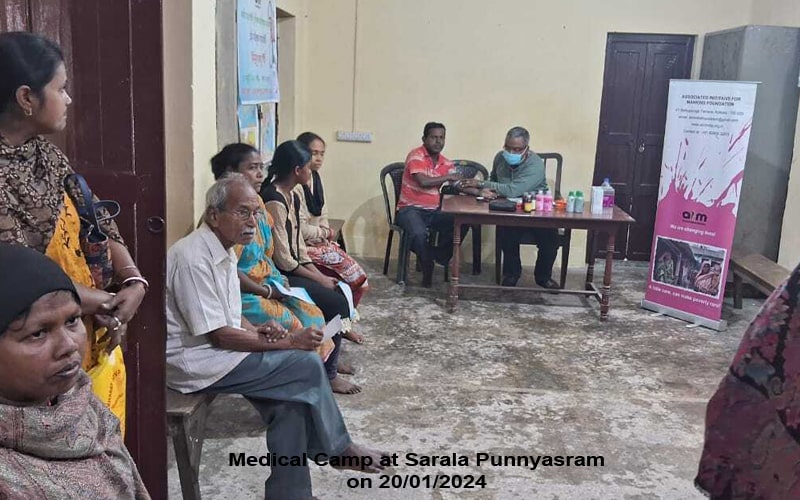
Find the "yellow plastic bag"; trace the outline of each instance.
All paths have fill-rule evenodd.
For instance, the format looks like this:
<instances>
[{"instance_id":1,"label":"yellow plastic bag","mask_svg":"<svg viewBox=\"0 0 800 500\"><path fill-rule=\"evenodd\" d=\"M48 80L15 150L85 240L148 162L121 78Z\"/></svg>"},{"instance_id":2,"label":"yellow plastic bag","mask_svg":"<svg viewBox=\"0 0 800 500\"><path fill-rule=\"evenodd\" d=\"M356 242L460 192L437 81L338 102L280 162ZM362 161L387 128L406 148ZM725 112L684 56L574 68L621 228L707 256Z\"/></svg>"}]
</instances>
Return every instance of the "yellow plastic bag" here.
<instances>
[{"instance_id":1,"label":"yellow plastic bag","mask_svg":"<svg viewBox=\"0 0 800 500\"><path fill-rule=\"evenodd\" d=\"M124 439L125 432L126 398L126 372L121 347L117 346L109 355L103 348L99 354L98 363L87 372L92 380L94 394L119 418L121 433Z\"/></svg>"}]
</instances>

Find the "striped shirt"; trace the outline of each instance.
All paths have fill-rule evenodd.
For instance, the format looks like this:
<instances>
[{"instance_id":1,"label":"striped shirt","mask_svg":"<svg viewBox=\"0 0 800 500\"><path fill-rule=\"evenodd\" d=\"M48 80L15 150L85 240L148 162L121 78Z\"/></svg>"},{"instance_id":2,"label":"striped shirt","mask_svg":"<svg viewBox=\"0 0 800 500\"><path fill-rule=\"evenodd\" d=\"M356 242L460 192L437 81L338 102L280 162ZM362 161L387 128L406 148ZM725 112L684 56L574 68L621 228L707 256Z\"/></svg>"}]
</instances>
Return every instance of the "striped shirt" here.
<instances>
[{"instance_id":1,"label":"striped shirt","mask_svg":"<svg viewBox=\"0 0 800 500\"><path fill-rule=\"evenodd\" d=\"M397 206L398 209L409 206L433 210L438 209L440 196L438 186L423 189L413 176L413 174L420 173L430 177L440 177L453 172L455 167L452 161L440 154L435 165L431 156L423 145L412 150L407 156L402 181L400 196Z\"/></svg>"}]
</instances>

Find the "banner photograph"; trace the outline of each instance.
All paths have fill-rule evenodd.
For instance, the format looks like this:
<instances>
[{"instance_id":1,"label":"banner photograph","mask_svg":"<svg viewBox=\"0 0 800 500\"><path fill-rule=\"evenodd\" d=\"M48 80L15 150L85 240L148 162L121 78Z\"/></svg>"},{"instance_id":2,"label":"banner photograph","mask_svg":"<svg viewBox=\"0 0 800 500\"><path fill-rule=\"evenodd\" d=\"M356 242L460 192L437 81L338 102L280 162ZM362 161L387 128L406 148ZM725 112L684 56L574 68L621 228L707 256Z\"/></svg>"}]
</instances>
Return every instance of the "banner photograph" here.
<instances>
[{"instance_id":1,"label":"banner photograph","mask_svg":"<svg viewBox=\"0 0 800 500\"><path fill-rule=\"evenodd\" d=\"M721 319L722 295L734 233L756 95L757 84L737 82L672 80L670 83L657 213L650 263L649 279L643 307L718 329L726 327Z\"/></svg>"}]
</instances>

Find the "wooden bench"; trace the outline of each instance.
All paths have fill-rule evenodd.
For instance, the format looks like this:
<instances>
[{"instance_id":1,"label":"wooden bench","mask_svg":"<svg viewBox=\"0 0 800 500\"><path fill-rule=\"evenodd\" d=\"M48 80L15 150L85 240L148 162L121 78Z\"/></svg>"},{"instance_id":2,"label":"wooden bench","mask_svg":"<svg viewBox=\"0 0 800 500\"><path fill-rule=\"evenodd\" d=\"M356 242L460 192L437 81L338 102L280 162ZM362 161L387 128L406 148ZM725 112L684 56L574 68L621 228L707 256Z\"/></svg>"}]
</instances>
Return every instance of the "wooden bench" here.
<instances>
[{"instance_id":1,"label":"wooden bench","mask_svg":"<svg viewBox=\"0 0 800 500\"><path fill-rule=\"evenodd\" d=\"M788 277L790 271L760 254L746 254L735 251L731 255L730 267L733 273L734 281L734 309L742 309L743 282L747 282L761 292L768 296Z\"/></svg>"},{"instance_id":2,"label":"wooden bench","mask_svg":"<svg viewBox=\"0 0 800 500\"><path fill-rule=\"evenodd\" d=\"M210 410L210 406L216 396L215 394L183 394L167 388L166 409L169 435L173 437L173 442L180 480L182 495L184 500L200 500L199 477L199 468L206 422Z\"/></svg>"},{"instance_id":3,"label":"wooden bench","mask_svg":"<svg viewBox=\"0 0 800 500\"><path fill-rule=\"evenodd\" d=\"M342 219L329 219L328 221L331 229L335 231L336 236L335 240L346 253L346 247L342 230L344 225L346 221Z\"/></svg>"}]
</instances>

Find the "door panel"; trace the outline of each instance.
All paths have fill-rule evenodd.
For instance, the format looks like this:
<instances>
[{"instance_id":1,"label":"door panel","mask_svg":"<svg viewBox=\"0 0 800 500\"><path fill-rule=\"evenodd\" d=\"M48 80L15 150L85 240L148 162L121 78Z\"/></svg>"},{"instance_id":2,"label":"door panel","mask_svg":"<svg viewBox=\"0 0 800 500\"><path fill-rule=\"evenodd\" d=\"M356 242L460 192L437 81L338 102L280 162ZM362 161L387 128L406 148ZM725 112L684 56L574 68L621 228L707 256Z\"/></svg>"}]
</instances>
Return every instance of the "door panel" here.
<instances>
[{"instance_id":1,"label":"door panel","mask_svg":"<svg viewBox=\"0 0 800 500\"><path fill-rule=\"evenodd\" d=\"M130 325L125 356L129 374L128 393L129 432L125 440L153 497L166 497L165 363L164 277L166 233L148 231L148 217L165 218L165 187L161 25L161 2L128 0L82 0L71 4L72 23L81 28L73 32L76 141L74 160L77 169L84 173L98 195L118 200L123 208L118 223L128 246L144 276L149 279L151 287L136 317Z\"/></svg>"},{"instance_id":2,"label":"door panel","mask_svg":"<svg viewBox=\"0 0 800 500\"><path fill-rule=\"evenodd\" d=\"M593 185L598 185L607 177L611 179L616 191L617 203L626 203L633 193L633 179L631 165L636 159L636 142L639 125L639 116L642 103L642 84L647 56L647 47L637 43L615 42L607 45L606 57L607 63L604 76L604 91L601 107L600 130ZM615 244L615 258L621 258L625 256L626 233L618 234ZM606 241L601 241L599 246L604 249Z\"/></svg>"},{"instance_id":3,"label":"door panel","mask_svg":"<svg viewBox=\"0 0 800 500\"><path fill-rule=\"evenodd\" d=\"M163 227L149 227L148 219L163 220L165 216L165 186L161 18L161 1L121 0L0 0L0 30L26 30L40 33L59 43L65 55L69 81L67 89L73 97L66 131L50 138L65 151L75 169L84 175L98 197L117 200L123 208L117 222L129 248L143 274L150 282L150 289L128 331L125 349L125 361L128 374L127 445L153 498L167 498L166 467L165 374L164 349L165 341L164 288L166 232Z\"/></svg>"},{"instance_id":4,"label":"door panel","mask_svg":"<svg viewBox=\"0 0 800 500\"><path fill-rule=\"evenodd\" d=\"M669 85L669 79L685 78L689 77L690 67L686 65L686 43L647 43L647 65L644 78L643 99L643 107L641 112L636 164L634 170L634 188L631 213L638 222L629 229L626 257L633 260L649 260L655 223L661 167Z\"/></svg>"},{"instance_id":5,"label":"door panel","mask_svg":"<svg viewBox=\"0 0 800 500\"><path fill-rule=\"evenodd\" d=\"M614 258L627 258L635 260L649 260L653 232L660 174L669 80L675 78L689 78L694 37L689 35L654 35L610 34L608 38L598 139L593 185L599 185L605 177L609 177L616 192L616 204L630 213L638 220L629 230L617 235ZM604 242L598 241L598 254L604 257Z\"/></svg>"},{"instance_id":6,"label":"door panel","mask_svg":"<svg viewBox=\"0 0 800 500\"><path fill-rule=\"evenodd\" d=\"M25 31L29 30L29 0L3 0L0 4L0 31L6 32L9 31Z\"/></svg>"}]
</instances>

